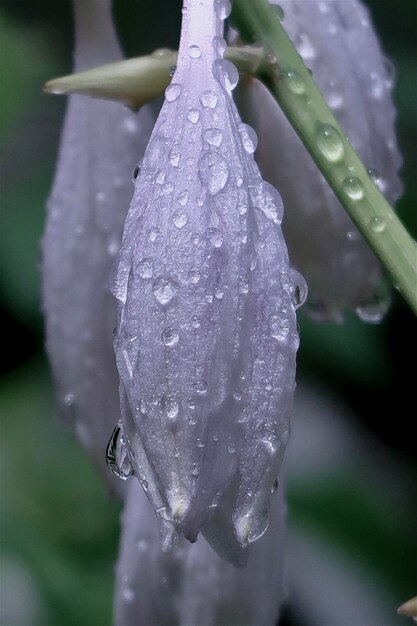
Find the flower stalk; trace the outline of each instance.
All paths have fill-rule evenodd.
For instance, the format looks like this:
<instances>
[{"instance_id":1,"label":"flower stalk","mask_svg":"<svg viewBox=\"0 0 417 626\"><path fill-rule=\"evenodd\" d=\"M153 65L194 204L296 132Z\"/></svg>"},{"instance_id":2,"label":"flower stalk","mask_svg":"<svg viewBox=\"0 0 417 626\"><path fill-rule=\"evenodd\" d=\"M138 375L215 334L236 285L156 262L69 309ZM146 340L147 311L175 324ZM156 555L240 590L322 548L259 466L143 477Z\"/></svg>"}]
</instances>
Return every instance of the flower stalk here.
<instances>
[{"instance_id":1,"label":"flower stalk","mask_svg":"<svg viewBox=\"0 0 417 626\"><path fill-rule=\"evenodd\" d=\"M417 282L416 269L417 255L415 243L387 201L374 183L325 101L314 80L267 0L234 0L232 18L240 33L250 40L256 40L265 47L270 63L265 72L265 64L257 76L268 87L323 175L345 209L386 269L394 285L417 314Z\"/></svg>"}]
</instances>

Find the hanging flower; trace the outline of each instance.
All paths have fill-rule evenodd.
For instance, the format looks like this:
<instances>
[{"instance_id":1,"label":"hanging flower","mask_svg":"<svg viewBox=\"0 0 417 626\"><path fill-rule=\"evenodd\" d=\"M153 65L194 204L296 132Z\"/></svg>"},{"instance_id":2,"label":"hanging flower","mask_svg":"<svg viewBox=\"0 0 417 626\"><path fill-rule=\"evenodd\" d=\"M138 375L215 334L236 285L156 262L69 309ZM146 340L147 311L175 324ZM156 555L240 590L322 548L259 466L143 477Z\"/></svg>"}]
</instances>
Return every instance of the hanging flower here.
<instances>
[{"instance_id":1,"label":"hanging flower","mask_svg":"<svg viewBox=\"0 0 417 626\"><path fill-rule=\"evenodd\" d=\"M201 536L193 546L182 538L172 555L162 551L152 509L137 481L131 481L122 518L122 531L119 557L116 567L116 576L114 610L114 622L116 626L160 626L164 624L194 624L211 626L223 624L230 626L270 626L277 623L279 608L284 596L284 559L285 537L284 505L281 491L274 496L270 525L264 536L254 545L247 568L237 568L223 560L216 554Z\"/></svg>"},{"instance_id":2,"label":"hanging flower","mask_svg":"<svg viewBox=\"0 0 417 626\"><path fill-rule=\"evenodd\" d=\"M289 434L289 418L294 390L295 362L298 339L295 311L306 296L304 279L290 267L281 229L282 203L278 192L262 179L253 157L256 146L256 133L241 121L230 94L239 80L235 67L224 59L223 21L230 7L224 0L185 0L177 70L165 93L165 100L145 154L125 227L113 291L119 302L119 320L114 344L121 383L122 432L118 438L158 516L164 544L169 546L178 534L194 542L200 530L220 555L240 565L247 560L248 546L266 531L271 490L278 473ZM125 459L126 454L116 446L115 455Z\"/></svg>"},{"instance_id":3,"label":"hanging flower","mask_svg":"<svg viewBox=\"0 0 417 626\"><path fill-rule=\"evenodd\" d=\"M106 468L104 452L109 434L119 417L118 394L118 377L112 350L112 332L116 324L117 315L114 300L106 288L110 267L119 248L126 210L131 194L130 174L138 157L143 153L151 122L145 111L137 117L120 105L74 95L69 98L54 184L48 204L47 222L43 242L43 302L46 318L47 350L52 364L60 409L64 419L74 427L79 438L108 479L111 475ZM111 20L110 0L81 0L74 3L76 26L75 70L81 70L122 57Z\"/></svg>"},{"instance_id":4,"label":"hanging flower","mask_svg":"<svg viewBox=\"0 0 417 626\"><path fill-rule=\"evenodd\" d=\"M283 226L292 262L305 276L309 285L309 297L306 308L315 319L342 321L345 309L354 309L364 321L379 322L389 305L389 289L383 285L381 266L341 206L272 96L260 82L250 79L240 88L240 100L244 116L255 128L259 137L257 160L265 178L280 189L286 208ZM283 24L353 146L369 169L369 174L392 204L400 197L402 187L398 177L401 161L395 137L395 112L391 97L393 82L393 69L383 55L366 9L359 1L331 0L273 0L284 12ZM282 77L297 94L303 87L295 74L282 67Z\"/></svg>"}]
</instances>

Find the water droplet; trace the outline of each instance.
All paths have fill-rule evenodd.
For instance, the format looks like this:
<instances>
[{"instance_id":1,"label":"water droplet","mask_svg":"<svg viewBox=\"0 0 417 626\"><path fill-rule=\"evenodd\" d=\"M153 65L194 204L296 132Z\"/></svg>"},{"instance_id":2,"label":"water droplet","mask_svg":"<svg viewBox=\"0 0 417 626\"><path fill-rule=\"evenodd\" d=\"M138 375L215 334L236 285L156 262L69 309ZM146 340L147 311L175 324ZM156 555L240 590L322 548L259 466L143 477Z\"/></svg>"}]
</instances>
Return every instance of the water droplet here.
<instances>
[{"instance_id":1,"label":"water droplet","mask_svg":"<svg viewBox=\"0 0 417 626\"><path fill-rule=\"evenodd\" d=\"M306 282L299 272L290 267L290 270L282 275L282 285L285 291L290 295L292 303L295 309L297 309L304 304L305 300L306 300L308 291Z\"/></svg>"},{"instance_id":2,"label":"water droplet","mask_svg":"<svg viewBox=\"0 0 417 626\"><path fill-rule=\"evenodd\" d=\"M148 407L146 402L143 398L139 403L139 408L140 412L144 415L147 415Z\"/></svg>"},{"instance_id":3,"label":"water droplet","mask_svg":"<svg viewBox=\"0 0 417 626\"><path fill-rule=\"evenodd\" d=\"M197 109L193 108L189 109L189 110L187 118L191 123L195 124L198 122L200 115L199 111Z\"/></svg>"},{"instance_id":4,"label":"water droplet","mask_svg":"<svg viewBox=\"0 0 417 626\"><path fill-rule=\"evenodd\" d=\"M155 173L154 178L155 185L156 184L161 185L164 183L165 179L165 171L163 170L159 170Z\"/></svg>"},{"instance_id":5,"label":"water droplet","mask_svg":"<svg viewBox=\"0 0 417 626\"><path fill-rule=\"evenodd\" d=\"M173 222L175 226L179 229L183 228L186 225L188 221L188 217L186 213L182 212L176 212L173 216Z\"/></svg>"},{"instance_id":6,"label":"water droplet","mask_svg":"<svg viewBox=\"0 0 417 626\"><path fill-rule=\"evenodd\" d=\"M357 315L363 322L376 324L381 322L385 316L391 304L391 292L387 284L382 283L378 288L375 294L365 303L355 309Z\"/></svg>"},{"instance_id":7,"label":"water droplet","mask_svg":"<svg viewBox=\"0 0 417 626\"><path fill-rule=\"evenodd\" d=\"M220 300L223 299L224 295L224 291L223 289L219 287L215 287L214 292L215 297Z\"/></svg>"},{"instance_id":8,"label":"water droplet","mask_svg":"<svg viewBox=\"0 0 417 626\"><path fill-rule=\"evenodd\" d=\"M201 157L199 161L199 169L202 182L207 185L210 195L215 195L221 191L225 186L229 177L229 168L225 159L215 152L205 152Z\"/></svg>"},{"instance_id":9,"label":"water droplet","mask_svg":"<svg viewBox=\"0 0 417 626\"><path fill-rule=\"evenodd\" d=\"M227 447L227 449L229 454L234 454L236 452L236 448L234 444L233 443L229 443Z\"/></svg>"},{"instance_id":10,"label":"water droplet","mask_svg":"<svg viewBox=\"0 0 417 626\"><path fill-rule=\"evenodd\" d=\"M383 233L386 227L386 223L383 217L379 216L374 216L370 221L370 226L372 230L376 233Z\"/></svg>"},{"instance_id":11,"label":"water droplet","mask_svg":"<svg viewBox=\"0 0 417 626\"><path fill-rule=\"evenodd\" d=\"M285 15L284 10L281 6L273 4L271 4L270 7L271 9L274 13L277 18L281 21L284 19Z\"/></svg>"},{"instance_id":12,"label":"water droplet","mask_svg":"<svg viewBox=\"0 0 417 626\"><path fill-rule=\"evenodd\" d=\"M159 229L156 227L154 228L152 228L149 232L149 239L151 242L155 242L160 233Z\"/></svg>"},{"instance_id":13,"label":"water droplet","mask_svg":"<svg viewBox=\"0 0 417 626\"><path fill-rule=\"evenodd\" d=\"M173 65L171 65L168 71L169 75L172 77L173 77L176 71L177 67L175 64Z\"/></svg>"},{"instance_id":14,"label":"water droplet","mask_svg":"<svg viewBox=\"0 0 417 626\"><path fill-rule=\"evenodd\" d=\"M188 54L191 58L196 59L198 59L201 55L201 50L199 46L197 45L190 45L188 49Z\"/></svg>"},{"instance_id":15,"label":"water droplet","mask_svg":"<svg viewBox=\"0 0 417 626\"><path fill-rule=\"evenodd\" d=\"M289 335L290 329L289 324L289 320L287 316L283 315L272 314L269 319L269 328L271 337L279 341L285 341Z\"/></svg>"},{"instance_id":16,"label":"water droplet","mask_svg":"<svg viewBox=\"0 0 417 626\"><path fill-rule=\"evenodd\" d=\"M316 52L314 47L310 39L306 33L301 33L298 38L297 46L296 46L299 53L303 58L305 60L309 60L315 58Z\"/></svg>"},{"instance_id":17,"label":"water droplet","mask_svg":"<svg viewBox=\"0 0 417 626\"><path fill-rule=\"evenodd\" d=\"M134 183L139 175L142 165L142 160L138 162L133 170L132 175L132 182Z\"/></svg>"},{"instance_id":18,"label":"water droplet","mask_svg":"<svg viewBox=\"0 0 417 626\"><path fill-rule=\"evenodd\" d=\"M239 293L242 294L247 294L249 290L249 284L248 280L244 278L240 278L239 283Z\"/></svg>"},{"instance_id":19,"label":"water droplet","mask_svg":"<svg viewBox=\"0 0 417 626\"><path fill-rule=\"evenodd\" d=\"M162 195L169 195L173 192L174 188L173 184L171 182L167 182L162 185L161 192Z\"/></svg>"},{"instance_id":20,"label":"water droplet","mask_svg":"<svg viewBox=\"0 0 417 626\"><path fill-rule=\"evenodd\" d=\"M344 154L343 142L339 133L335 128L328 124L324 124L319 127L317 134L317 145L320 151L327 160L332 163L340 162L343 158Z\"/></svg>"},{"instance_id":21,"label":"water droplet","mask_svg":"<svg viewBox=\"0 0 417 626\"><path fill-rule=\"evenodd\" d=\"M153 274L153 266L154 266L152 258L146 258L142 260L137 264L137 269L138 273L142 278L147 279L152 278Z\"/></svg>"},{"instance_id":22,"label":"water droplet","mask_svg":"<svg viewBox=\"0 0 417 626\"><path fill-rule=\"evenodd\" d=\"M214 5L215 11L218 18L222 20L226 19L230 14L231 10L231 5L230 0L215 0Z\"/></svg>"},{"instance_id":23,"label":"water droplet","mask_svg":"<svg viewBox=\"0 0 417 626\"><path fill-rule=\"evenodd\" d=\"M170 164L174 167L178 167L180 158L180 153L174 150L171 150L169 154L169 160Z\"/></svg>"},{"instance_id":24,"label":"water droplet","mask_svg":"<svg viewBox=\"0 0 417 626\"><path fill-rule=\"evenodd\" d=\"M156 299L161 305L166 305L170 303L177 293L178 289L176 285L169 277L165 276L160 276L153 282L153 292Z\"/></svg>"},{"instance_id":25,"label":"water droplet","mask_svg":"<svg viewBox=\"0 0 417 626\"><path fill-rule=\"evenodd\" d=\"M161 409L170 420L175 420L178 415L179 411L179 404L176 398L173 394L167 394L161 397Z\"/></svg>"},{"instance_id":26,"label":"water droplet","mask_svg":"<svg viewBox=\"0 0 417 626\"><path fill-rule=\"evenodd\" d=\"M258 140L256 133L252 127L246 124L241 123L238 128L240 135L242 144L245 150L249 154L253 154L255 151L257 146Z\"/></svg>"},{"instance_id":27,"label":"water droplet","mask_svg":"<svg viewBox=\"0 0 417 626\"><path fill-rule=\"evenodd\" d=\"M343 182L342 186L344 191L351 199L356 201L361 200L364 196L364 190L363 185L361 181L358 177L347 177Z\"/></svg>"},{"instance_id":28,"label":"water droplet","mask_svg":"<svg viewBox=\"0 0 417 626\"><path fill-rule=\"evenodd\" d=\"M201 321L199 317L197 316L193 316L191 319L192 326L195 330L196 329L200 328L201 324Z\"/></svg>"},{"instance_id":29,"label":"water droplet","mask_svg":"<svg viewBox=\"0 0 417 626\"><path fill-rule=\"evenodd\" d=\"M213 47L216 53L221 57L223 57L225 53L227 48L227 44L223 37L221 37L217 36L213 38Z\"/></svg>"},{"instance_id":30,"label":"water droplet","mask_svg":"<svg viewBox=\"0 0 417 626\"><path fill-rule=\"evenodd\" d=\"M282 219L283 211L283 205L281 197L275 188L267 182L256 181L250 188L250 194L254 206L262 211L267 218L276 224L280 224Z\"/></svg>"},{"instance_id":31,"label":"water droplet","mask_svg":"<svg viewBox=\"0 0 417 626\"><path fill-rule=\"evenodd\" d=\"M209 128L204 131L204 138L207 142L207 143L216 147L220 146L223 140L223 134L221 130L216 128Z\"/></svg>"},{"instance_id":32,"label":"water droplet","mask_svg":"<svg viewBox=\"0 0 417 626\"><path fill-rule=\"evenodd\" d=\"M168 102L172 102L176 100L179 96L181 92L182 88L181 84L177 83L171 83L165 90L165 97Z\"/></svg>"},{"instance_id":33,"label":"water droplet","mask_svg":"<svg viewBox=\"0 0 417 626\"><path fill-rule=\"evenodd\" d=\"M213 73L216 78L226 91L230 92L237 86L239 79L239 75L238 71L234 65L230 61L222 59L218 59L213 62Z\"/></svg>"},{"instance_id":34,"label":"water droplet","mask_svg":"<svg viewBox=\"0 0 417 626\"><path fill-rule=\"evenodd\" d=\"M206 233L212 246L217 248L221 247L221 246L223 242L223 236L219 229L215 228L210 228L206 230Z\"/></svg>"},{"instance_id":35,"label":"water droplet","mask_svg":"<svg viewBox=\"0 0 417 626\"><path fill-rule=\"evenodd\" d=\"M131 464L128 452L127 447L121 427L118 425L114 430L109 441L106 452L106 458L107 464L111 471L120 479L125 480L133 476L134 472L133 468Z\"/></svg>"},{"instance_id":36,"label":"water droplet","mask_svg":"<svg viewBox=\"0 0 417 626\"><path fill-rule=\"evenodd\" d=\"M184 206L187 204L189 197L189 195L187 191L183 191L178 194L177 199L178 203L182 206Z\"/></svg>"},{"instance_id":37,"label":"water droplet","mask_svg":"<svg viewBox=\"0 0 417 626\"><path fill-rule=\"evenodd\" d=\"M171 327L166 327L162 333L162 340L165 345L169 347L175 346L179 341L179 336L180 338L179 332Z\"/></svg>"},{"instance_id":38,"label":"water droplet","mask_svg":"<svg viewBox=\"0 0 417 626\"><path fill-rule=\"evenodd\" d=\"M200 395L204 395L207 393L208 389L208 383L204 380L198 380L194 385L195 391Z\"/></svg>"},{"instance_id":39,"label":"water droplet","mask_svg":"<svg viewBox=\"0 0 417 626\"><path fill-rule=\"evenodd\" d=\"M216 95L212 90L211 92L210 90L203 93L200 98L200 101L203 107L213 109L217 106L217 102L218 100Z\"/></svg>"},{"instance_id":40,"label":"water droplet","mask_svg":"<svg viewBox=\"0 0 417 626\"><path fill-rule=\"evenodd\" d=\"M242 395L239 391L235 391L233 394L233 397L235 401L240 401L242 399Z\"/></svg>"},{"instance_id":41,"label":"water droplet","mask_svg":"<svg viewBox=\"0 0 417 626\"><path fill-rule=\"evenodd\" d=\"M304 82L301 76L297 71L290 70L283 73L283 75L290 91L296 95L303 95L306 91L306 87Z\"/></svg>"},{"instance_id":42,"label":"water droplet","mask_svg":"<svg viewBox=\"0 0 417 626\"><path fill-rule=\"evenodd\" d=\"M275 479L272 486L271 487L271 494L275 493L277 491L279 484L278 479L279 478Z\"/></svg>"},{"instance_id":43,"label":"water droplet","mask_svg":"<svg viewBox=\"0 0 417 626\"><path fill-rule=\"evenodd\" d=\"M189 273L190 280L193 284L197 284L199 281L201 277L200 271L196 268L192 268Z\"/></svg>"}]
</instances>

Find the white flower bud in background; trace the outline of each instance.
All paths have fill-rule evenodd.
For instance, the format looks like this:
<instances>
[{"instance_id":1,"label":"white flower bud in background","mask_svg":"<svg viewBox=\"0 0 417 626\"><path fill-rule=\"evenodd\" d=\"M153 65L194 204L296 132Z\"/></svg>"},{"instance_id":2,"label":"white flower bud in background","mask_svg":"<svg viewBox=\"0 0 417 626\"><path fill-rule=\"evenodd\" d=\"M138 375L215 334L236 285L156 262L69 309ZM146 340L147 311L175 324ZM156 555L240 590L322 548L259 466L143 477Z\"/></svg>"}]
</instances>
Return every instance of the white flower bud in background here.
<instances>
[{"instance_id":1,"label":"white flower bud in background","mask_svg":"<svg viewBox=\"0 0 417 626\"><path fill-rule=\"evenodd\" d=\"M119 302L119 322L114 344L121 381L122 431L120 441L159 518L164 544L169 545L177 533L194 542L201 529L219 555L241 565L247 558L248 546L266 531L271 490L278 473L289 434L289 417L295 385L295 358L298 342L295 310L305 299L306 287L303 278L289 267L287 251L281 231L282 203L278 192L262 179L252 156L257 144L254 130L241 122L230 93L239 80L236 68L224 59L223 21L231 5L225 0L184 1L183 24L177 70L165 94L165 101L146 151L126 223L113 291ZM127 459L124 449L119 449L119 458Z\"/></svg>"},{"instance_id":2,"label":"white flower bud in background","mask_svg":"<svg viewBox=\"0 0 417 626\"><path fill-rule=\"evenodd\" d=\"M197 624L201 626L273 626L277 622L280 605L283 599L284 581L283 582L285 535L284 506L281 487L272 500L270 526L265 534L253 548L246 568L236 568L220 558L200 535L194 546L182 539L172 555L162 552L154 515L151 507L137 481L131 481L122 518L122 530L119 559L117 563L114 611L115 626L152 626Z\"/></svg>"},{"instance_id":3,"label":"white flower bud in background","mask_svg":"<svg viewBox=\"0 0 417 626\"><path fill-rule=\"evenodd\" d=\"M117 319L115 302L107 288L109 271L115 255L119 248L126 210L132 194L131 172L137 160L143 153L152 123L145 111L136 116L121 105L74 95L69 98L53 187L49 200L46 226L43 242L43 303L46 319L47 350L52 365L62 417L71 425L97 465L102 468L107 478L112 477L105 466L105 448L111 431L119 419L118 378L112 347L112 335ZM111 6L108 0L79 0L74 3L76 32L75 71L122 58L111 19Z\"/></svg>"},{"instance_id":4,"label":"white flower bud in background","mask_svg":"<svg viewBox=\"0 0 417 626\"><path fill-rule=\"evenodd\" d=\"M309 285L309 297L306 308L315 319L342 321L345 309L354 309L364 321L379 322L389 305L389 291L384 287L379 263L336 198L272 96L259 81L249 79L240 89L240 100L244 116L255 128L259 137L257 159L264 177L280 189L286 209L283 225L291 260L304 275ZM382 52L365 7L356 0L273 0L284 10L283 24L353 146L369 169L369 173L391 204L399 198L402 188L398 176L401 160L397 147L395 132L395 112L391 97L393 82L393 71ZM289 68L277 66L288 86L301 99L305 89L302 80ZM347 194L361 194L361 182L352 178L345 181Z\"/></svg>"}]
</instances>

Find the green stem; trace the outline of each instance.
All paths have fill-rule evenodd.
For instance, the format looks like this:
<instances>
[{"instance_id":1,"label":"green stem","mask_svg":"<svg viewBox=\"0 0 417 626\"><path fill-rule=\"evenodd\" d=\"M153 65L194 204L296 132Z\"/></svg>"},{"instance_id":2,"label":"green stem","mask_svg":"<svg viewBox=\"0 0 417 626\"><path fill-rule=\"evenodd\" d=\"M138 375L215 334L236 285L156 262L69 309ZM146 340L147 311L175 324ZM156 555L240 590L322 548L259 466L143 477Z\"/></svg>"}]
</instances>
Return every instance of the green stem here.
<instances>
[{"instance_id":1,"label":"green stem","mask_svg":"<svg viewBox=\"0 0 417 626\"><path fill-rule=\"evenodd\" d=\"M277 17L266 0L234 0L232 19L242 36L246 39L259 41L265 48L271 61L267 70L263 65L258 77L266 84L339 200L388 272L394 284L417 315L417 253L415 243L368 174L367 170L352 147L328 106L309 72Z\"/></svg>"}]
</instances>

